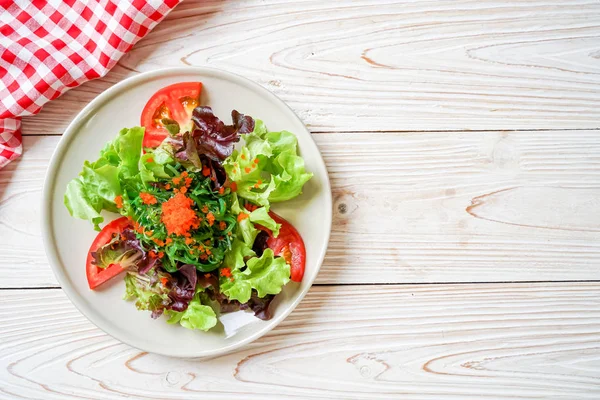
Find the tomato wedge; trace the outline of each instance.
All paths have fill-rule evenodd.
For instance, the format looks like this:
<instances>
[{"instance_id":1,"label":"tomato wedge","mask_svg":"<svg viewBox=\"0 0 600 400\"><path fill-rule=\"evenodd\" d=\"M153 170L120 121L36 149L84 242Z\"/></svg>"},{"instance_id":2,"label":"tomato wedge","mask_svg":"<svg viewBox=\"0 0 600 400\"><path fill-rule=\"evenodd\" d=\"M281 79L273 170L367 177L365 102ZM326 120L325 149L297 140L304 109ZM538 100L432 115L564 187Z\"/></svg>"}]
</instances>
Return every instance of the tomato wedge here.
<instances>
[{"instance_id":1,"label":"tomato wedge","mask_svg":"<svg viewBox=\"0 0 600 400\"><path fill-rule=\"evenodd\" d=\"M105 268L100 268L93 264L92 265L93 258L92 253L108 243L112 240L114 234L119 234L128 227L131 225L129 221L126 217L122 217L115 220L106 225L97 236L89 249L86 261L86 273L88 282L90 289L94 289L119 274L124 270L119 264L112 264Z\"/></svg>"},{"instance_id":2,"label":"tomato wedge","mask_svg":"<svg viewBox=\"0 0 600 400\"><path fill-rule=\"evenodd\" d=\"M169 133L162 121L164 119L169 119L177 122L182 131L190 129L191 118L193 109L199 105L199 99L202 88L202 83L198 82L183 82L164 87L158 91L149 99L144 108L141 115L141 125L146 129L142 147L149 148L154 148L159 146Z\"/></svg>"},{"instance_id":3,"label":"tomato wedge","mask_svg":"<svg viewBox=\"0 0 600 400\"><path fill-rule=\"evenodd\" d=\"M306 253L305 246L302 238L298 232L288 221L271 211L268 213L275 221L281 225L278 237L275 238L269 229L256 224L256 227L268 233L269 237L267 243L268 248L272 249L275 255L283 257L290 266L291 272L291 280L297 282L301 282L305 271Z\"/></svg>"}]
</instances>

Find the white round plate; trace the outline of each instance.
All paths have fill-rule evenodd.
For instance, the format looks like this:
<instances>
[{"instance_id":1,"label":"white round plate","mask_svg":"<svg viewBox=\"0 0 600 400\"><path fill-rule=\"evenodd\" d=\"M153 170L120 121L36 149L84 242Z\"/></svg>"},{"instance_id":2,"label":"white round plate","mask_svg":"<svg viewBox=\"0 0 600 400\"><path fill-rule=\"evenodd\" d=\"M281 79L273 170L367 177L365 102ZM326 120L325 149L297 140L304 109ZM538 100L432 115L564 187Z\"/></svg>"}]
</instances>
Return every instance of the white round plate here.
<instances>
[{"instance_id":1,"label":"white round plate","mask_svg":"<svg viewBox=\"0 0 600 400\"><path fill-rule=\"evenodd\" d=\"M102 93L83 109L65 131L51 160L47 174L43 194L42 232L48 259L63 289L78 309L92 322L107 333L121 341L145 351L176 357L191 357L212 356L231 351L260 337L280 323L297 305L308 291L317 275L325 254L330 234L332 214L331 190L325 165L317 147L303 123L285 103L261 86L237 75L214 69L189 67L164 69L141 74L123 81ZM124 280L116 278L99 290L93 291L88 288L85 271L86 254L97 233L89 222L71 217L62 201L67 183L80 172L85 160L95 160L105 143L114 139L121 128L139 125L141 112L147 100L159 89L170 84L185 81L199 81L203 83L201 103L211 106L217 116L229 124L232 109L262 120L271 131L288 130L298 137L300 152L306 163L306 169L315 175L306 185L302 195L290 201L276 204L271 208L292 223L303 237L307 249L306 270L302 283L289 283L270 306L274 317L268 321L262 321L243 311L221 315L220 324L208 333L189 330L177 325L168 325L163 317L154 321L146 311L138 311L133 303L122 300L124 289ZM106 213L105 222L117 218L116 214Z\"/></svg>"}]
</instances>

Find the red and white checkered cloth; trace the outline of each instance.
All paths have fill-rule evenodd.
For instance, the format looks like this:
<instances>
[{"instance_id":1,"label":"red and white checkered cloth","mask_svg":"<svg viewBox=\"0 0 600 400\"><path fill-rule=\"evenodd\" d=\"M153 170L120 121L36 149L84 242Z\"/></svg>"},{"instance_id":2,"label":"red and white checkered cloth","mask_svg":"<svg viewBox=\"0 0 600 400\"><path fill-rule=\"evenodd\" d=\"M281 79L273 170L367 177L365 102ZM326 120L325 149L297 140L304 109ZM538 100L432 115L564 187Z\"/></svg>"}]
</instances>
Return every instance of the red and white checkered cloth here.
<instances>
[{"instance_id":1,"label":"red and white checkered cloth","mask_svg":"<svg viewBox=\"0 0 600 400\"><path fill-rule=\"evenodd\" d=\"M0 168L22 153L20 117L38 113L44 104L85 81L104 76L133 45L163 19L166 15L181 0L0 0Z\"/></svg>"}]
</instances>

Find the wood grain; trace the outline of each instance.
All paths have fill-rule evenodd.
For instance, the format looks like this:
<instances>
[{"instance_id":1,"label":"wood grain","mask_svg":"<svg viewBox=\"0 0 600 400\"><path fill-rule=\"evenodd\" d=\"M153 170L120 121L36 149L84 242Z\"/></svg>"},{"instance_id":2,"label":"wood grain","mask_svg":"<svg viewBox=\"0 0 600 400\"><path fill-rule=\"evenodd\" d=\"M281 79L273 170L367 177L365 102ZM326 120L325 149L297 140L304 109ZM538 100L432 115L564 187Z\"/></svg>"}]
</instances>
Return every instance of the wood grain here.
<instances>
[{"instance_id":1,"label":"wood grain","mask_svg":"<svg viewBox=\"0 0 600 400\"><path fill-rule=\"evenodd\" d=\"M334 2L261 0L241 1L188 1L180 5L124 58L107 77L85 84L46 106L40 115L24 120L24 134L61 134L71 119L94 97L123 78L160 67L189 65L217 67L246 76L273 91L290 105L313 131L387 131L600 128L600 2L588 0L548 0L515 2L506 0L424 1L394 1L338 0Z\"/></svg>"},{"instance_id":2,"label":"wood grain","mask_svg":"<svg viewBox=\"0 0 600 400\"><path fill-rule=\"evenodd\" d=\"M334 194L334 213L333 230L328 252L316 283L405 283L571 280L600 280L600 168L600 136L597 131L573 131L437 133L358 133L313 135L327 163ZM26 152L22 158L0 171L0 287L44 287L57 285L45 257L40 236L40 196L46 166L59 137L25 137Z\"/></svg>"},{"instance_id":3,"label":"wood grain","mask_svg":"<svg viewBox=\"0 0 600 400\"><path fill-rule=\"evenodd\" d=\"M442 285L314 287L299 307L274 331L240 351L213 359L179 360L143 353L108 337L81 316L60 290L0 291L0 398L57 399L266 399L297 398L342 399L536 399L596 399L600 397L600 284L488 284L484 285Z\"/></svg>"}]
</instances>

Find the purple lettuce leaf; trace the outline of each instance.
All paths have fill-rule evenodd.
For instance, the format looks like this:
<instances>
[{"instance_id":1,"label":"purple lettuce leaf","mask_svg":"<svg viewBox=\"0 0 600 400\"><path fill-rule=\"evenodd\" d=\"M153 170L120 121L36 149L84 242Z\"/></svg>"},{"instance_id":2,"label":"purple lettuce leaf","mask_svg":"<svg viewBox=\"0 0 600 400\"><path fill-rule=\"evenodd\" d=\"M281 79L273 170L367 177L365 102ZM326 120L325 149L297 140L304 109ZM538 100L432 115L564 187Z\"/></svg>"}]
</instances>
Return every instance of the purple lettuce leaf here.
<instances>
[{"instance_id":1,"label":"purple lettuce leaf","mask_svg":"<svg viewBox=\"0 0 600 400\"><path fill-rule=\"evenodd\" d=\"M158 260L149 256L147 252L143 248L141 243L132 229L126 228L120 235L116 235L109 243L91 253L92 257L92 263L102 268L106 268L111 264L118 264L125 269L137 267L139 274L145 274L154 267L159 265Z\"/></svg>"},{"instance_id":2,"label":"purple lettuce leaf","mask_svg":"<svg viewBox=\"0 0 600 400\"><path fill-rule=\"evenodd\" d=\"M204 154L209 158L216 161L221 161L231 155L233 151L234 144L239 141L239 135L250 133L254 130L254 121L251 117L241 114L235 110L232 111L232 125L225 125L219 118L215 116L211 108L207 106L200 106L193 109L192 120L195 126L192 135L196 143L198 154Z\"/></svg>"},{"instance_id":3,"label":"purple lettuce leaf","mask_svg":"<svg viewBox=\"0 0 600 400\"><path fill-rule=\"evenodd\" d=\"M182 160L191 162L196 168L202 168L202 162L195 143L194 139L188 131L183 134L183 150L176 153L176 157Z\"/></svg>"},{"instance_id":4,"label":"purple lettuce leaf","mask_svg":"<svg viewBox=\"0 0 600 400\"><path fill-rule=\"evenodd\" d=\"M172 302L167 308L179 312L186 310L191 300L193 299L198 278L195 266L189 264L185 264L180 267L177 272L173 274L174 279L171 290L168 295Z\"/></svg>"},{"instance_id":5,"label":"purple lettuce leaf","mask_svg":"<svg viewBox=\"0 0 600 400\"><path fill-rule=\"evenodd\" d=\"M268 295L262 298L258 297L258 293L253 289L251 297L248 302L243 304L236 300L231 300L225 295L215 290L208 292L210 298L218 303L221 313L225 313L234 312L240 310L251 310L257 318L264 320L268 320L272 318L269 308L270 305L275 296L273 295Z\"/></svg>"},{"instance_id":6,"label":"purple lettuce leaf","mask_svg":"<svg viewBox=\"0 0 600 400\"><path fill-rule=\"evenodd\" d=\"M272 315L269 310L270 305L275 296L273 295L268 295L262 298L258 297L258 293L253 290L250 300L246 304L241 304L240 309L243 310L249 309L253 311L256 317L262 320L268 320L272 318Z\"/></svg>"},{"instance_id":7,"label":"purple lettuce leaf","mask_svg":"<svg viewBox=\"0 0 600 400\"><path fill-rule=\"evenodd\" d=\"M207 273L198 277L197 287L200 287L204 289L207 289L212 287L214 289L218 288L219 284L218 278L215 274Z\"/></svg>"}]
</instances>

